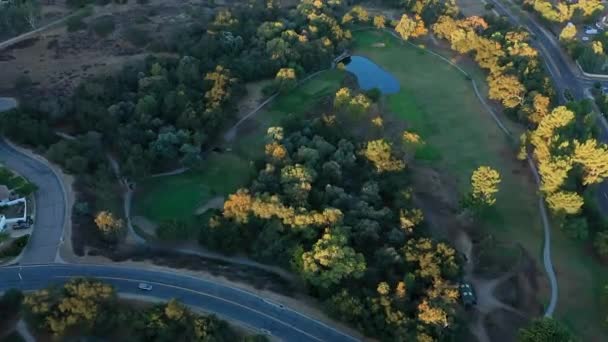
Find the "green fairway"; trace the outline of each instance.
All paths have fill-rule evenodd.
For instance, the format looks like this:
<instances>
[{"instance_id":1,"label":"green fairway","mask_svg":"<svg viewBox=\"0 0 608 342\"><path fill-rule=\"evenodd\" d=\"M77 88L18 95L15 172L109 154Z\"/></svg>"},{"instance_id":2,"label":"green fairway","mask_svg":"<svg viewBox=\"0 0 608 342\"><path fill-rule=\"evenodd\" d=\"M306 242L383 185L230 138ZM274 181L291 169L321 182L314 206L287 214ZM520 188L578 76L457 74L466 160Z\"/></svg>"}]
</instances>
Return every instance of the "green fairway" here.
<instances>
[{"instance_id":1,"label":"green fairway","mask_svg":"<svg viewBox=\"0 0 608 342\"><path fill-rule=\"evenodd\" d=\"M420 134L429 146L417 153L421 159L426 160L452 178L463 195L469 190L471 171L482 165L488 165L500 171L502 177L501 190L498 195L496 209L485 220L484 224L494 233L520 243L536 254L542 245L542 230L535 192L535 185L529 178L526 166L516 160L514 147L486 111L476 96L469 80L452 66L423 50L405 44L388 34L374 31L355 32L356 53L368 57L394 75L401 83L401 92L388 96L388 108L396 115L406 121L410 129Z\"/></svg>"},{"instance_id":2,"label":"green fairway","mask_svg":"<svg viewBox=\"0 0 608 342\"><path fill-rule=\"evenodd\" d=\"M231 154L211 154L205 162L205 166L202 170L190 171L179 175L148 179L139 184L134 203L134 215L141 215L157 222L170 219L182 219L187 220L193 216L197 209L203 205L210 199L216 196L225 196L234 191L240 186L248 181L252 168L249 163Z\"/></svg>"},{"instance_id":3,"label":"green fairway","mask_svg":"<svg viewBox=\"0 0 608 342\"><path fill-rule=\"evenodd\" d=\"M484 228L503 241L520 243L536 259L539 270L543 275L542 250L544 238L538 207L536 187L526 166L515 159L514 147L490 116L476 97L470 81L453 67L438 58L418 48L406 44L387 34L374 31L366 31L354 33L356 45L355 53L368 57L398 78L402 88L400 92L388 97L388 105L392 112L405 120L411 129L419 133L429 146L417 153L418 159L426 160L454 179L460 191L464 193L468 190L471 171L481 165L489 165L500 171L502 178L495 211L483 220ZM552 237L552 260L557 273L560 292L556 315L565 321L575 332L586 340L596 340L605 334L604 325L605 313L600 300L603 288L608 282L608 272L576 242L565 236L557 226L553 224ZM479 69L466 69L477 82L483 94L487 92L483 76ZM517 137L523 129L505 118L503 122ZM548 300L549 289L541 284L540 290L542 302Z\"/></svg>"},{"instance_id":4,"label":"green fairway","mask_svg":"<svg viewBox=\"0 0 608 342\"><path fill-rule=\"evenodd\" d=\"M290 116L301 117L312 109L317 105L320 99L333 95L339 89L341 82L344 77L344 72L339 70L330 70L323 72L304 83L295 89L285 94L279 96L265 109L244 123L243 125L251 128L245 128L239 131L239 136L233 144L234 151L242 158L249 159L253 159L263 153L264 139L267 128L274 125L278 125L281 121L290 117Z\"/></svg>"}]
</instances>

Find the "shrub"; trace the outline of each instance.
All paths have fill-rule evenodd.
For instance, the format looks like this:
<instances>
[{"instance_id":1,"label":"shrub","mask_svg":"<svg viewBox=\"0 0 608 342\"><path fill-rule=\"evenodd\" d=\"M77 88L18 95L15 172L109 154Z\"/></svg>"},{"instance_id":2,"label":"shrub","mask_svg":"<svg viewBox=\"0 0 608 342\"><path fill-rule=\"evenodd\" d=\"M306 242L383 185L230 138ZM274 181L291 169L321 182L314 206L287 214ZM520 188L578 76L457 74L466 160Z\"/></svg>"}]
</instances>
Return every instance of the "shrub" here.
<instances>
[{"instance_id":1,"label":"shrub","mask_svg":"<svg viewBox=\"0 0 608 342\"><path fill-rule=\"evenodd\" d=\"M131 27L126 30L124 34L125 36L124 38L130 42L132 44L137 47L143 47L149 43L150 39L147 31L135 27Z\"/></svg>"},{"instance_id":2,"label":"shrub","mask_svg":"<svg viewBox=\"0 0 608 342\"><path fill-rule=\"evenodd\" d=\"M1 251L0 252L0 258L13 257L15 257L19 255L23 249L27 244L29 240L29 235L25 235L23 236L18 238L13 241L9 247Z\"/></svg>"},{"instance_id":3,"label":"shrub","mask_svg":"<svg viewBox=\"0 0 608 342\"><path fill-rule=\"evenodd\" d=\"M85 29L88 26L82 21L82 17L78 16L72 16L74 17L70 17L67 21L67 29L69 32L73 32Z\"/></svg>"},{"instance_id":4,"label":"shrub","mask_svg":"<svg viewBox=\"0 0 608 342\"><path fill-rule=\"evenodd\" d=\"M112 33L115 29L115 22L114 17L110 15L106 15L98 18L92 22L91 26L93 30L97 35L102 37L106 37Z\"/></svg>"}]
</instances>

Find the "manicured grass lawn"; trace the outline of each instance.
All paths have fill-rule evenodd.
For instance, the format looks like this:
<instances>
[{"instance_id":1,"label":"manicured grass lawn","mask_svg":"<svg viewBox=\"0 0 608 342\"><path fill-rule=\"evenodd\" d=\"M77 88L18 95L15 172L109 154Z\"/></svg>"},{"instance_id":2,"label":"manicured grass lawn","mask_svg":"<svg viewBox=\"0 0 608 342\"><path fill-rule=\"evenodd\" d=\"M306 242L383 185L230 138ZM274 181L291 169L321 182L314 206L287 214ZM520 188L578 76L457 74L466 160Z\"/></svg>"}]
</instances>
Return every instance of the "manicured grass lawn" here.
<instances>
[{"instance_id":1,"label":"manicured grass lawn","mask_svg":"<svg viewBox=\"0 0 608 342\"><path fill-rule=\"evenodd\" d=\"M252 171L252 166L247 162L231 154L211 154L205 163L205 167L201 170L191 171L179 175L157 178L151 178L138 184L138 190L134 202L134 214L144 216L154 221L159 222L170 219L182 219L187 220L193 216L196 210L214 196L222 195L226 196L248 181Z\"/></svg>"},{"instance_id":2,"label":"manicured grass lawn","mask_svg":"<svg viewBox=\"0 0 608 342\"><path fill-rule=\"evenodd\" d=\"M470 173L480 165L488 165L498 169L502 176L501 190L497 197L496 210L483 221L484 228L502 240L520 243L535 258L540 272L544 273L542 262L543 235L536 194L536 186L531 180L529 170L516 160L512 142L508 141L476 97L470 82L463 75L443 61L410 45L406 45L388 34L371 31L355 32L356 49L355 53L367 56L398 78L402 88L401 92L388 97L389 108L408 123L411 129L419 133L429 146L417 152L417 156L453 177L459 190L464 193L468 190ZM580 243L572 241L554 223L552 234L552 257L559 284L559 297L556 316L566 322L583 340L596 341L604 340L606 333L606 311L602 307L600 297L603 288L608 282L608 273ZM480 86L482 95L487 93L483 75L480 70L467 70ZM503 122L517 137L522 128L505 118ZM548 300L549 289L541 284L541 299L545 305ZM374 47L377 42L384 42L386 47Z\"/></svg>"},{"instance_id":3,"label":"manicured grass lawn","mask_svg":"<svg viewBox=\"0 0 608 342\"><path fill-rule=\"evenodd\" d=\"M330 70L322 73L304 83L295 89L278 97L264 110L249 120L249 122L245 122L243 126L253 127L250 129L244 129L234 143L233 148L237 154L243 158L252 159L263 154L264 140L267 128L275 125L279 125L281 121L292 116L301 117L312 109L317 105L319 100L325 97L333 95L339 89L341 82L344 77L344 72L339 70Z\"/></svg>"},{"instance_id":4,"label":"manicured grass lawn","mask_svg":"<svg viewBox=\"0 0 608 342\"><path fill-rule=\"evenodd\" d=\"M397 77L401 85L401 92L388 96L388 106L393 113L407 122L409 129L419 133L429 146L419 159L430 159L429 163L454 179L459 191L463 194L469 190L471 171L482 165L488 165L498 170L502 176L501 190L498 195L496 209L485 220L484 224L494 233L520 243L536 254L542 244L542 231L535 193L535 187L529 178L525 166L516 160L514 148L477 99L469 80L450 65L425 51L404 44L388 34L372 31L355 32L356 53L367 56ZM379 42L384 43L384 47L377 47Z\"/></svg>"}]
</instances>

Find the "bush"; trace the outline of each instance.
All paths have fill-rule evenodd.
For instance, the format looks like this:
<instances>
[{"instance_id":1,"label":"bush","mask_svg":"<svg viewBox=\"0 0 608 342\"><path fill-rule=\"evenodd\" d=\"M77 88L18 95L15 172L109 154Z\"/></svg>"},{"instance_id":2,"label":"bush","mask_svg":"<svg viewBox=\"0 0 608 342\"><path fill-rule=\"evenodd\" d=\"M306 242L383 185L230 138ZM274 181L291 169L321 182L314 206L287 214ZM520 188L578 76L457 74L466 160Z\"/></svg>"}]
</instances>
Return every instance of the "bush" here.
<instances>
[{"instance_id":1,"label":"bush","mask_svg":"<svg viewBox=\"0 0 608 342\"><path fill-rule=\"evenodd\" d=\"M70 17L67 21L67 28L68 32L73 32L85 29L87 28L87 24L82 21L82 17L78 16L72 16L74 17Z\"/></svg>"},{"instance_id":2,"label":"bush","mask_svg":"<svg viewBox=\"0 0 608 342\"><path fill-rule=\"evenodd\" d=\"M91 23L91 27L96 34L101 37L106 37L112 33L115 29L115 22L114 17L110 15L106 15L98 18Z\"/></svg>"},{"instance_id":3,"label":"bush","mask_svg":"<svg viewBox=\"0 0 608 342\"><path fill-rule=\"evenodd\" d=\"M22 292L16 289L11 289L7 290L1 298L0 296L0 322L4 322L20 312L22 303L24 297Z\"/></svg>"},{"instance_id":4,"label":"bush","mask_svg":"<svg viewBox=\"0 0 608 342\"><path fill-rule=\"evenodd\" d=\"M66 3L67 6L71 8L82 8L90 4L93 4L97 2L97 0L67 0Z\"/></svg>"},{"instance_id":5,"label":"bush","mask_svg":"<svg viewBox=\"0 0 608 342\"><path fill-rule=\"evenodd\" d=\"M33 82L31 78L27 75L19 75L15 81L15 88L18 90L23 90L28 88L32 86Z\"/></svg>"},{"instance_id":6,"label":"bush","mask_svg":"<svg viewBox=\"0 0 608 342\"><path fill-rule=\"evenodd\" d=\"M0 252L0 258L15 257L16 257L20 254L23 249L27 244L29 240L29 235L25 235L23 236L18 238L13 241L9 247L1 251Z\"/></svg>"},{"instance_id":7,"label":"bush","mask_svg":"<svg viewBox=\"0 0 608 342\"><path fill-rule=\"evenodd\" d=\"M376 88L372 88L364 92L364 94L374 102L377 103L381 97L382 95L382 93L380 89Z\"/></svg>"},{"instance_id":8,"label":"bush","mask_svg":"<svg viewBox=\"0 0 608 342\"><path fill-rule=\"evenodd\" d=\"M125 39L129 41L132 44L137 47L143 47L149 43L150 39L147 31L134 27L129 27L125 32Z\"/></svg>"}]
</instances>

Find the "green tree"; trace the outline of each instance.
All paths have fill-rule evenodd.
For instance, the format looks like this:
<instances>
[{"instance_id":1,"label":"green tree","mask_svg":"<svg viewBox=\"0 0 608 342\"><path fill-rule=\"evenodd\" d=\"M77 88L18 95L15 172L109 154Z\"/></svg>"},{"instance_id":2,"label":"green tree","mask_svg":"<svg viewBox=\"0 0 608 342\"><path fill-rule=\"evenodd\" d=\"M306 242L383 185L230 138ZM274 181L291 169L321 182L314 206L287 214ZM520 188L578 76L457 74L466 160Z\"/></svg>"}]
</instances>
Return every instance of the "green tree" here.
<instances>
[{"instance_id":1,"label":"green tree","mask_svg":"<svg viewBox=\"0 0 608 342\"><path fill-rule=\"evenodd\" d=\"M518 336L518 342L569 342L574 341L574 337L570 331L560 322L551 318L543 318L535 320L527 327L520 330Z\"/></svg>"},{"instance_id":2,"label":"green tree","mask_svg":"<svg viewBox=\"0 0 608 342\"><path fill-rule=\"evenodd\" d=\"M302 273L305 279L314 285L325 288L338 284L345 278L360 278L367 267L364 257L347 245L347 237L339 228L334 229L327 229L323 236L314 245L312 251L303 253L302 256Z\"/></svg>"},{"instance_id":3,"label":"green tree","mask_svg":"<svg viewBox=\"0 0 608 342\"><path fill-rule=\"evenodd\" d=\"M594 242L594 246L598 254L603 257L608 257L608 231L601 231L603 232L599 232L595 235Z\"/></svg>"}]
</instances>

